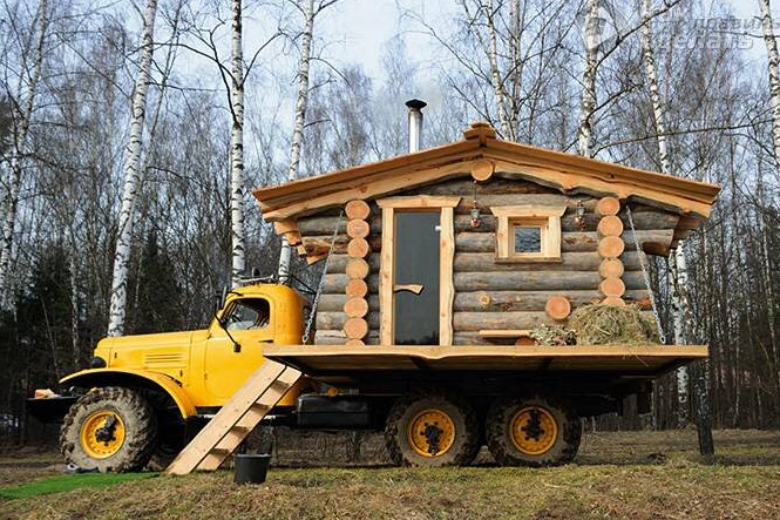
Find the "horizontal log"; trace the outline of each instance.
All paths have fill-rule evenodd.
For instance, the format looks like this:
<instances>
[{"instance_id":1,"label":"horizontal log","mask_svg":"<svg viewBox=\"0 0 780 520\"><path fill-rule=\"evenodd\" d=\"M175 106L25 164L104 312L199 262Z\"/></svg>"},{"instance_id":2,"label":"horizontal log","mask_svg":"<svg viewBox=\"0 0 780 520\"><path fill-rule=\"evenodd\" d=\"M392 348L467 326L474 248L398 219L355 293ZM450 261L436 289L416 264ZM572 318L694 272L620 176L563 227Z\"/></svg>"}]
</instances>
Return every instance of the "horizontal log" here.
<instances>
[{"instance_id":1,"label":"horizontal log","mask_svg":"<svg viewBox=\"0 0 780 520\"><path fill-rule=\"evenodd\" d=\"M570 271L566 272L556 271L531 271L509 272L491 271L489 272L454 273L454 283L456 292L467 291L515 291L519 290L530 291L561 291L563 295L572 290L596 290L603 279L597 271L590 272ZM627 289L631 290L644 288L644 281L641 272L632 271L624 273L623 280Z\"/></svg>"},{"instance_id":2,"label":"horizontal log","mask_svg":"<svg viewBox=\"0 0 780 520\"><path fill-rule=\"evenodd\" d=\"M604 298L597 289L591 290L567 291L486 291L460 292L456 294L453 307L455 311L497 312L514 311L543 311L550 297L561 295L569 299L573 308L586 304L598 303ZM345 294L321 294L318 306L318 312L341 312L348 298ZM635 289L625 292L624 298L628 304L636 304L645 309L650 309L650 301L647 291L643 289ZM370 294L367 299L369 306L369 313L379 311L379 299L377 294Z\"/></svg>"},{"instance_id":3,"label":"horizontal log","mask_svg":"<svg viewBox=\"0 0 780 520\"><path fill-rule=\"evenodd\" d=\"M453 317L453 327L456 332L467 331L515 329L531 329L544 323L551 324L555 322L544 311L540 312L534 312L529 311L525 312L454 312Z\"/></svg>"},{"instance_id":4,"label":"horizontal log","mask_svg":"<svg viewBox=\"0 0 780 520\"><path fill-rule=\"evenodd\" d=\"M344 273L348 262L350 258L346 254L340 253L338 254L334 254L330 257L328 265L328 273ZM376 253L372 253L365 259L369 264L370 272L375 273L379 271L380 263L380 255Z\"/></svg>"},{"instance_id":5,"label":"horizontal log","mask_svg":"<svg viewBox=\"0 0 780 520\"><path fill-rule=\"evenodd\" d=\"M587 198L581 199L570 197L560 194L499 194L481 195L478 191L477 200L478 208L485 213L489 215L491 207L500 206L525 205L536 206L559 206L564 205L571 211L577 208L578 202L581 200L586 211L593 212L595 208L596 200ZM455 209L455 214L467 214L473 209L473 189L470 193L462 194L464 198L461 202Z\"/></svg>"},{"instance_id":6,"label":"horizontal log","mask_svg":"<svg viewBox=\"0 0 780 520\"><path fill-rule=\"evenodd\" d=\"M345 294L346 290L346 286L350 279L346 274L340 273L327 273L323 282L323 294L333 293L340 294ZM367 276L366 280L369 290L369 294L378 292L379 277L375 274Z\"/></svg>"},{"instance_id":7,"label":"horizontal log","mask_svg":"<svg viewBox=\"0 0 780 520\"><path fill-rule=\"evenodd\" d=\"M561 262L557 263L495 263L495 253L458 253L454 256L454 272L476 272L488 270L495 271L547 271L551 270L562 271L597 271L602 260L596 252L572 252L562 253ZM634 251L628 251L621 257L627 270L640 269L639 255Z\"/></svg>"},{"instance_id":8,"label":"horizontal log","mask_svg":"<svg viewBox=\"0 0 780 520\"><path fill-rule=\"evenodd\" d=\"M550 297L560 295L566 296L574 308L585 304L598 303L604 298L596 288L591 290L567 291L492 291L460 292L456 294L453 307L455 311L498 312L525 311L543 311ZM651 308L647 290L637 289L626 292L624 296L628 303L637 303L643 308ZM374 308L378 309L378 299Z\"/></svg>"},{"instance_id":9,"label":"horizontal log","mask_svg":"<svg viewBox=\"0 0 780 520\"><path fill-rule=\"evenodd\" d=\"M315 339L315 344L326 345L345 345L348 340L343 330L325 330L316 332ZM379 345L379 340L378 331L369 331L369 334L361 340L367 345Z\"/></svg>"},{"instance_id":10,"label":"horizontal log","mask_svg":"<svg viewBox=\"0 0 780 520\"><path fill-rule=\"evenodd\" d=\"M345 294L321 294L318 305L318 311L327 312L338 312L342 310L346 302L350 298ZM374 294L367 297L369 312L375 311L379 311L379 304L378 295Z\"/></svg>"},{"instance_id":11,"label":"horizontal log","mask_svg":"<svg viewBox=\"0 0 780 520\"><path fill-rule=\"evenodd\" d=\"M317 330L339 330L343 328L348 319L344 312L317 312ZM365 318L370 329L379 329L379 313L373 312L368 314Z\"/></svg>"},{"instance_id":12,"label":"horizontal log","mask_svg":"<svg viewBox=\"0 0 780 520\"><path fill-rule=\"evenodd\" d=\"M333 244L334 253L339 254L348 252L348 245L352 239L345 235L338 235L334 241L332 236L306 236L302 237L302 243L309 255L327 253ZM375 235L371 235L366 239L370 248L374 251L379 251L381 247L381 237Z\"/></svg>"},{"instance_id":13,"label":"horizontal log","mask_svg":"<svg viewBox=\"0 0 780 520\"><path fill-rule=\"evenodd\" d=\"M495 252L495 235L491 233L485 233L472 231L456 233L456 252ZM562 232L561 252L582 252L597 251L599 239L597 232ZM651 230L637 231L637 236L641 244L652 243L665 243L670 244L673 236L673 230ZM622 237L628 248L635 251L633 232L623 232Z\"/></svg>"},{"instance_id":14,"label":"horizontal log","mask_svg":"<svg viewBox=\"0 0 780 520\"><path fill-rule=\"evenodd\" d=\"M635 209L631 209L635 226L638 231L674 229L680 219L678 215L647 207L642 207ZM301 237L319 237L323 240L331 239L336 225L339 220L339 216L313 216L300 218L298 224ZM575 214L571 212L564 215L561 220L562 231L595 231L601 218L595 212L586 212L584 216L585 222L582 230L575 221ZM468 192L463 193L465 209L463 213L455 216L455 232L475 230L471 226L471 217L466 213L470 212L472 200ZM490 232L495 231L495 217L479 203L481 210L481 224L477 231ZM368 221L370 228L370 235L381 235L381 215L372 215ZM347 220L342 218L338 233L346 237L341 240L346 241L347 227ZM631 231L627 216L624 211L619 216L623 222L625 229Z\"/></svg>"},{"instance_id":15,"label":"horizontal log","mask_svg":"<svg viewBox=\"0 0 780 520\"><path fill-rule=\"evenodd\" d=\"M504 312L500 313L480 312L454 312L453 325L456 337L459 333L468 332L477 332L481 330L500 330L511 329L515 330L522 329L528 330L545 323L550 324L556 323L544 312ZM642 311L643 315L648 318L652 318L652 312L648 311Z\"/></svg>"},{"instance_id":16,"label":"horizontal log","mask_svg":"<svg viewBox=\"0 0 780 520\"><path fill-rule=\"evenodd\" d=\"M557 190L544 187L532 182L502 179L495 176L488 182L480 183L477 188L478 197L494 194L560 194ZM466 197L473 197L474 189L473 179L464 171L465 178L454 179L428 186L412 189L402 195L418 194L437 195L460 195Z\"/></svg>"}]
</instances>

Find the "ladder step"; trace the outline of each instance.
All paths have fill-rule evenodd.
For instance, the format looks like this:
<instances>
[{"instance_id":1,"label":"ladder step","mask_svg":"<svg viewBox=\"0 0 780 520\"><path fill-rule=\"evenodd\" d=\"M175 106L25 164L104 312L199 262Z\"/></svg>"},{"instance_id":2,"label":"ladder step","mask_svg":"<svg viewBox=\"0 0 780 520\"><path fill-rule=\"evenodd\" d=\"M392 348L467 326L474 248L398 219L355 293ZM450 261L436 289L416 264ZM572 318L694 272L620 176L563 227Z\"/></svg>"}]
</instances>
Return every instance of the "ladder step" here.
<instances>
[{"instance_id":1,"label":"ladder step","mask_svg":"<svg viewBox=\"0 0 780 520\"><path fill-rule=\"evenodd\" d=\"M268 405L261 402L256 402L251 405L251 408L255 411L260 412L264 412L268 411L271 407Z\"/></svg>"},{"instance_id":2,"label":"ladder step","mask_svg":"<svg viewBox=\"0 0 780 520\"><path fill-rule=\"evenodd\" d=\"M220 448L215 447L215 448L210 449L209 454L217 456L222 456L226 457L231 454L231 451L226 449Z\"/></svg>"},{"instance_id":3,"label":"ladder step","mask_svg":"<svg viewBox=\"0 0 780 520\"><path fill-rule=\"evenodd\" d=\"M239 425L235 425L231 427L232 432L233 431L239 434L244 434L249 432L250 430L248 427Z\"/></svg>"}]
</instances>

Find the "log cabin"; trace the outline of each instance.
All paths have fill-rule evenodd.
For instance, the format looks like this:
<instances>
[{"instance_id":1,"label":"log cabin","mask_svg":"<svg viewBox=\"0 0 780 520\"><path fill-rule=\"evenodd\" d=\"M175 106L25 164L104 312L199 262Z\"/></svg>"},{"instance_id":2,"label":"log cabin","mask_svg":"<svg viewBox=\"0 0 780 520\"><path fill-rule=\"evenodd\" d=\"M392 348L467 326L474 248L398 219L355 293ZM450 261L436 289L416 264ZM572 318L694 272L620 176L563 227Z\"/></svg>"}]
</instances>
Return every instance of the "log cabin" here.
<instances>
[{"instance_id":1,"label":"log cabin","mask_svg":"<svg viewBox=\"0 0 780 520\"><path fill-rule=\"evenodd\" d=\"M667 256L680 241L708 217L719 192L719 186L498 139L491 125L478 121L465 130L460 141L376 162L253 191L265 218L309 263L326 262L324 281L317 311L315 345L485 345L529 343L528 331L541 323L563 323L572 311L583 304L625 305L633 302L649 313L651 301L642 266L649 254Z\"/></svg>"}]
</instances>

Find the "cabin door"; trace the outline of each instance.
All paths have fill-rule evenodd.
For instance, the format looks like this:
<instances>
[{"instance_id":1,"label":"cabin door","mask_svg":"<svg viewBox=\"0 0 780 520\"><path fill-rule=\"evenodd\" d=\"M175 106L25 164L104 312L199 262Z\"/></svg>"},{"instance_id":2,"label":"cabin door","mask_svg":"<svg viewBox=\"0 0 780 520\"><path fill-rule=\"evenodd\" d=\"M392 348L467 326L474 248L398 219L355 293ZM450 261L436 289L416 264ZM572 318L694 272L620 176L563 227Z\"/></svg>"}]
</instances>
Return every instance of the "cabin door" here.
<instances>
[{"instance_id":1,"label":"cabin door","mask_svg":"<svg viewBox=\"0 0 780 520\"><path fill-rule=\"evenodd\" d=\"M379 296L380 304L380 343L384 345L451 345L453 340L452 313L454 299L453 266L455 245L454 240L454 209L460 201L460 197L441 197L420 195L411 197L392 197L376 201L382 210L382 243Z\"/></svg>"},{"instance_id":2,"label":"cabin door","mask_svg":"<svg viewBox=\"0 0 780 520\"><path fill-rule=\"evenodd\" d=\"M395 275L394 298L394 345L438 345L440 340L439 329L440 285L440 210L435 211L407 212L396 212L395 217L395 234L394 269Z\"/></svg>"}]
</instances>

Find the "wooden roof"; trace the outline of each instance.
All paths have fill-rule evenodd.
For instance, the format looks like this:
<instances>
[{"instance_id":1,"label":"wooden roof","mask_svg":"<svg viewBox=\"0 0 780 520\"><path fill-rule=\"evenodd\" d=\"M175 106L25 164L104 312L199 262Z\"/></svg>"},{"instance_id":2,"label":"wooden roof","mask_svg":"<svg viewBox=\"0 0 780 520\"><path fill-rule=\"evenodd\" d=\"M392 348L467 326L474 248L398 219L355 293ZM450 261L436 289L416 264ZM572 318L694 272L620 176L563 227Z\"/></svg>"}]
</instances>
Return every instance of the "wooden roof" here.
<instances>
[{"instance_id":1,"label":"wooden roof","mask_svg":"<svg viewBox=\"0 0 780 520\"><path fill-rule=\"evenodd\" d=\"M495 130L486 123L474 123L464 134L463 140L413 153L253 191L266 221L277 222L310 214L343 204L353 199L370 199L451 178L469 175L476 161L491 161L496 176L529 180L539 184L559 189L565 193L590 193L598 196L613 195L624 201L630 199L661 207L680 214L707 218L720 190L720 186L606 162L575 155L497 139Z\"/></svg>"}]
</instances>

